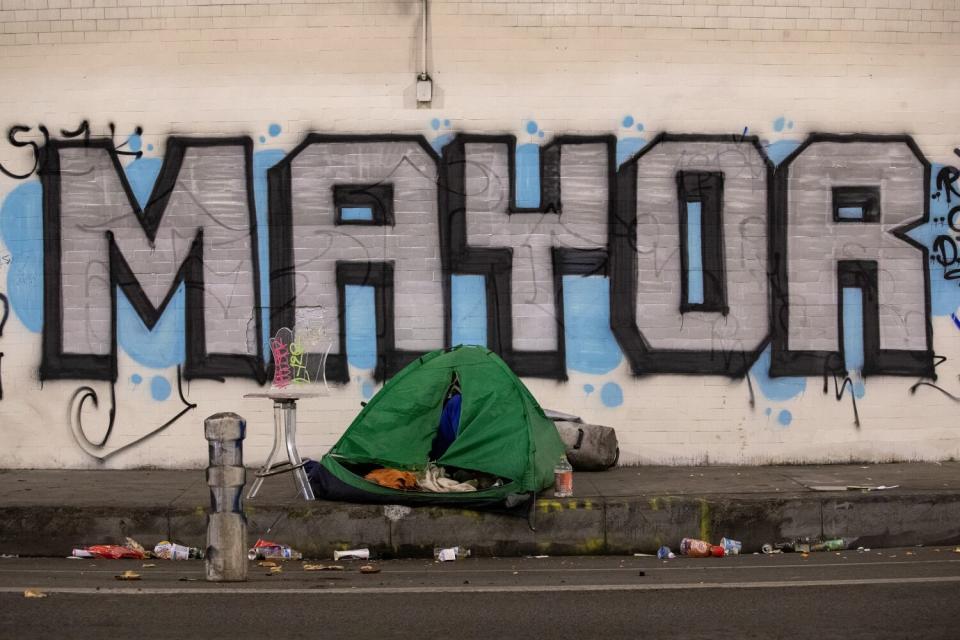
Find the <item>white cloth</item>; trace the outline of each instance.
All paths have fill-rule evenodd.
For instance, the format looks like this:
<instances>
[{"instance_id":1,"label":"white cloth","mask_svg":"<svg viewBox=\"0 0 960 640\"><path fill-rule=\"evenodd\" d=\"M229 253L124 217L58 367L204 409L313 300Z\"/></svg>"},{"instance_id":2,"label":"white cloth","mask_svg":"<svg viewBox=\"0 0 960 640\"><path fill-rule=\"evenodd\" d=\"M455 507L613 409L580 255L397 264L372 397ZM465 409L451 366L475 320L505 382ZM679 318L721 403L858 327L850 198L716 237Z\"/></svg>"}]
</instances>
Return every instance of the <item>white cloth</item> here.
<instances>
[{"instance_id":1,"label":"white cloth","mask_svg":"<svg viewBox=\"0 0 960 640\"><path fill-rule=\"evenodd\" d=\"M473 492L477 491L476 484L477 480L471 480L465 483L460 483L446 476L445 468L430 463L417 478L418 484L423 491L442 493L457 492Z\"/></svg>"}]
</instances>

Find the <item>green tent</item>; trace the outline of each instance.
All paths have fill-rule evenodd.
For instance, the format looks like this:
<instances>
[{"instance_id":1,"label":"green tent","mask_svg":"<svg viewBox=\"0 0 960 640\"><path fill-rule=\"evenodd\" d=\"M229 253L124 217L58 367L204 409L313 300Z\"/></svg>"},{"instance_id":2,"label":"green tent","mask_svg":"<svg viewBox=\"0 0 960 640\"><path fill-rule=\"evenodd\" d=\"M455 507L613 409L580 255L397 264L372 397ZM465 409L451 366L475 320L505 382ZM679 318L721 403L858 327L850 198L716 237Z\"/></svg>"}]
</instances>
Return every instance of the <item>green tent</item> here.
<instances>
[{"instance_id":1,"label":"green tent","mask_svg":"<svg viewBox=\"0 0 960 640\"><path fill-rule=\"evenodd\" d=\"M462 346L423 355L399 372L369 401L333 448L308 472L317 497L355 501L419 504L450 504L516 507L553 484L553 469L565 450L555 427L522 382L496 354L484 347ZM461 402L458 436L437 461L439 466L479 472L500 478L503 484L475 492L437 493L391 489L364 479L363 474L376 466L417 472L427 465L433 439L437 434L444 403L454 379L460 384Z\"/></svg>"}]
</instances>

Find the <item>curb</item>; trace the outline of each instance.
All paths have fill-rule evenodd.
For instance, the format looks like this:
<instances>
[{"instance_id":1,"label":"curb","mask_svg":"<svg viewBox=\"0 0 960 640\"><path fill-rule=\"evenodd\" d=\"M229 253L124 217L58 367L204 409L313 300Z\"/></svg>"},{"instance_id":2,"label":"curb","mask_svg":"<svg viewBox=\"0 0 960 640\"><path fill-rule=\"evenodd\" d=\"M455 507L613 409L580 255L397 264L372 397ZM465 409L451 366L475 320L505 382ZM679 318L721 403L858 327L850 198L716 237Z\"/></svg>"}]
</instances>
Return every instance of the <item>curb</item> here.
<instances>
[{"instance_id":1,"label":"curb","mask_svg":"<svg viewBox=\"0 0 960 640\"><path fill-rule=\"evenodd\" d=\"M890 493L749 494L745 495L590 497L538 499L533 516L535 532L523 518L462 509L351 504L325 501L290 504L246 504L250 544L260 535L287 544L313 558L330 558L334 549L367 547L378 557L432 557L434 547L461 545L477 556L556 555L614 555L655 552L662 543L676 549L682 537L699 537L715 542L724 536L742 541L744 554L758 551L763 543L802 537L845 538L850 548L960 544L960 493L927 491ZM27 556L62 557L83 544L120 543L127 535L150 547L164 538L192 546L206 546L207 504L192 507L68 507L34 506L0 507L0 553Z\"/></svg>"}]
</instances>

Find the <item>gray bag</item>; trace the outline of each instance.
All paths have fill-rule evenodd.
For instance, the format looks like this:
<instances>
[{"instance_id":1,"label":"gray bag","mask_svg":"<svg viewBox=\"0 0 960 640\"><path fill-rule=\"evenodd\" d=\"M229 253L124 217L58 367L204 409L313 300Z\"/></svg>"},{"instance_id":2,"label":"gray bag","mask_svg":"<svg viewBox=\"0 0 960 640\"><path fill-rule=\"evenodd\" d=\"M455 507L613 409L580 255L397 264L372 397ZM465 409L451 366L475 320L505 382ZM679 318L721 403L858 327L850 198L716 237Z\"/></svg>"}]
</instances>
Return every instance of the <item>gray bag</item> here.
<instances>
[{"instance_id":1,"label":"gray bag","mask_svg":"<svg viewBox=\"0 0 960 640\"><path fill-rule=\"evenodd\" d=\"M555 420L555 424L559 434L566 447L566 454L569 461L576 471L598 471L608 469L617 463L619 456L618 440L614 428L565 420Z\"/></svg>"}]
</instances>

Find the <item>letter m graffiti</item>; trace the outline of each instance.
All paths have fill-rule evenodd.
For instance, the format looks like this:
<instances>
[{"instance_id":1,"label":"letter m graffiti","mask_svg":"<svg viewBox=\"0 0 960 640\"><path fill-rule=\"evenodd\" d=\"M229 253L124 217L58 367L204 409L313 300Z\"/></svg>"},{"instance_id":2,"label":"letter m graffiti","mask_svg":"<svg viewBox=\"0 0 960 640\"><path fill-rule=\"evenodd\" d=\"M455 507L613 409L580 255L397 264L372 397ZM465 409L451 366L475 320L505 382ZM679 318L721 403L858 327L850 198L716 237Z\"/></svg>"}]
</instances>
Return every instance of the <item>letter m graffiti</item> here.
<instances>
[{"instance_id":1,"label":"letter m graffiti","mask_svg":"<svg viewBox=\"0 0 960 640\"><path fill-rule=\"evenodd\" d=\"M255 206L252 190L252 144L249 138L198 139L170 137L164 162L147 205L140 208L110 140L52 140L45 148L41 178L44 194L44 246L45 274L42 379L82 378L117 380L117 295L122 292L148 329L154 328L181 284L185 291L185 378L239 376L263 380Z\"/></svg>"}]
</instances>

